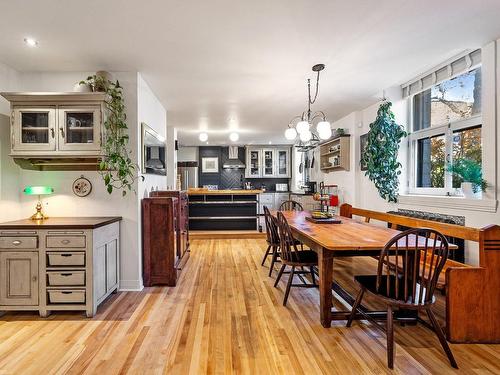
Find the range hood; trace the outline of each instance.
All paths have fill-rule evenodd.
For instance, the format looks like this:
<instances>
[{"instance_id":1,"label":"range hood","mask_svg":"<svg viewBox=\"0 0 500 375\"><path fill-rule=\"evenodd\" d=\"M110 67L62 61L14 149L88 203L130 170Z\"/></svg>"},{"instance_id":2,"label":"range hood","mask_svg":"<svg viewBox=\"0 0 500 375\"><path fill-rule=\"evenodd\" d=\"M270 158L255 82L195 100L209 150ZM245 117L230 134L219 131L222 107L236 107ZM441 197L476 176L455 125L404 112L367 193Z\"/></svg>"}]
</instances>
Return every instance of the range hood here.
<instances>
[{"instance_id":1,"label":"range hood","mask_svg":"<svg viewBox=\"0 0 500 375\"><path fill-rule=\"evenodd\" d=\"M229 146L229 159L223 164L223 168L226 169L243 169L246 167L245 164L238 159L238 147L236 146Z\"/></svg>"}]
</instances>

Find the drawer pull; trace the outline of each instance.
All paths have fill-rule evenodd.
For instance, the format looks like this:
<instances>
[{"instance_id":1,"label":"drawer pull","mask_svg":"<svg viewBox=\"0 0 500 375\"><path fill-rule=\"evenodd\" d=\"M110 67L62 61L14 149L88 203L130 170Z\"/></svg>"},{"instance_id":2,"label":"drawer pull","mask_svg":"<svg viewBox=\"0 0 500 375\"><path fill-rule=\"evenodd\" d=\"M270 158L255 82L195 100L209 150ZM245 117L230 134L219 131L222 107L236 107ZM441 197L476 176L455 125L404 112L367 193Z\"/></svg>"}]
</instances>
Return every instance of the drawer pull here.
<instances>
[{"instance_id":1,"label":"drawer pull","mask_svg":"<svg viewBox=\"0 0 500 375\"><path fill-rule=\"evenodd\" d=\"M59 254L63 257L70 257L74 254Z\"/></svg>"},{"instance_id":2,"label":"drawer pull","mask_svg":"<svg viewBox=\"0 0 500 375\"><path fill-rule=\"evenodd\" d=\"M70 291L61 291L62 294L72 294L72 292Z\"/></svg>"},{"instance_id":3,"label":"drawer pull","mask_svg":"<svg viewBox=\"0 0 500 375\"><path fill-rule=\"evenodd\" d=\"M21 242L23 241L18 240L14 240L12 243L13 245L18 246L23 243Z\"/></svg>"},{"instance_id":4,"label":"drawer pull","mask_svg":"<svg viewBox=\"0 0 500 375\"><path fill-rule=\"evenodd\" d=\"M65 245L66 245L70 243L70 240L66 239L65 239L60 242Z\"/></svg>"},{"instance_id":5,"label":"drawer pull","mask_svg":"<svg viewBox=\"0 0 500 375\"><path fill-rule=\"evenodd\" d=\"M72 276L74 274L72 273L62 273L59 275L67 277L69 276Z\"/></svg>"}]
</instances>

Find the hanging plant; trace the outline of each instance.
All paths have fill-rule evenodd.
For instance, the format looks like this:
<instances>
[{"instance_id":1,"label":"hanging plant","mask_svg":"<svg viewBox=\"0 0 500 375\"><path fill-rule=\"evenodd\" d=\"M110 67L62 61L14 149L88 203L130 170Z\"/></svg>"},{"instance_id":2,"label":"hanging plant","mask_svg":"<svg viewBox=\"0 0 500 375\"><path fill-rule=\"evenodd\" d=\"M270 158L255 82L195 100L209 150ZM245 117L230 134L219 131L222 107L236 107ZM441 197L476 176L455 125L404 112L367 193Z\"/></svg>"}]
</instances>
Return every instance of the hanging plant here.
<instances>
[{"instance_id":1,"label":"hanging plant","mask_svg":"<svg viewBox=\"0 0 500 375\"><path fill-rule=\"evenodd\" d=\"M399 183L398 177L401 173L400 169L401 165L397 159L401 139L407 135L402 126L396 124L393 113L391 110L392 103L388 101L384 101L379 107L375 121L370 124L370 130L367 137L366 149L363 155L362 163L367 166L366 175L373 181L381 197L390 202L397 202Z\"/></svg>"},{"instance_id":2,"label":"hanging plant","mask_svg":"<svg viewBox=\"0 0 500 375\"><path fill-rule=\"evenodd\" d=\"M99 167L99 172L103 178L108 193L110 194L115 190L121 190L124 197L130 191L135 192L133 185L138 176L138 167L132 160L130 156L130 151L128 147L129 137L127 133L128 127L126 121L125 107L122 88L119 83L119 81L113 82L99 75L94 75L79 83L90 85L93 91L106 92L105 107L106 114L104 124L104 142L101 147L102 157ZM144 176L140 176L143 180Z\"/></svg>"}]
</instances>

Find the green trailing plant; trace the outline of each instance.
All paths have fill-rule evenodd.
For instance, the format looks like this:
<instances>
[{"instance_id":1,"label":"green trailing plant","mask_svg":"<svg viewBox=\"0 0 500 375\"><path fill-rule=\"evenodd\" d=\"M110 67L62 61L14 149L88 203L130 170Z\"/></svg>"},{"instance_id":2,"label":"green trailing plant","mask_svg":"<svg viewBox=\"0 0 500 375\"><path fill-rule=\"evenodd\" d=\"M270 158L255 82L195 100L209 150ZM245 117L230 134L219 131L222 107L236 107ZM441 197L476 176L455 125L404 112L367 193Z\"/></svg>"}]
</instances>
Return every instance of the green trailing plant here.
<instances>
[{"instance_id":1,"label":"green trailing plant","mask_svg":"<svg viewBox=\"0 0 500 375\"><path fill-rule=\"evenodd\" d=\"M106 114L104 124L104 137L102 147L102 157L99 167L99 172L103 178L107 192L110 194L116 190L121 190L124 197L129 192L135 192L133 185L138 176L138 167L132 160L130 156L131 153L128 147L129 137L127 133L128 127L126 121L126 115L123 94L123 90L118 81L114 82L108 80L101 76L94 75L79 83L90 85L93 91L106 92L105 107Z\"/></svg>"},{"instance_id":2,"label":"green trailing plant","mask_svg":"<svg viewBox=\"0 0 500 375\"><path fill-rule=\"evenodd\" d=\"M480 191L478 190L486 191L487 186L487 182L482 178L482 170L481 165L477 162L471 159L461 158L453 162L454 163L448 166L448 171L459 177L460 182L468 182L472 183L472 188L475 194Z\"/></svg>"},{"instance_id":3,"label":"green trailing plant","mask_svg":"<svg viewBox=\"0 0 500 375\"><path fill-rule=\"evenodd\" d=\"M368 133L366 147L364 152L362 161L367 167L365 174L375 185L381 197L390 202L397 202L399 183L398 177L401 173L401 164L397 159L401 139L407 135L403 127L397 124L394 119L394 115L391 109L392 103L388 101L384 101L379 107L375 121L370 124L370 129Z\"/></svg>"}]
</instances>

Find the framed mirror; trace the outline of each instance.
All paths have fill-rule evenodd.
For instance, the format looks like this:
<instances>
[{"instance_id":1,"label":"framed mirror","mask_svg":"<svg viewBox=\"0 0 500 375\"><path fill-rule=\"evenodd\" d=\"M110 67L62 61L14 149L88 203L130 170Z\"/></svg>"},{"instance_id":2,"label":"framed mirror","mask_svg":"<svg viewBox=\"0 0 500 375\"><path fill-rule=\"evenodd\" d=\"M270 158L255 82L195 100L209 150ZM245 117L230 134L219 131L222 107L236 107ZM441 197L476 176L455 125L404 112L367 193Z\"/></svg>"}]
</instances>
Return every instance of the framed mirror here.
<instances>
[{"instance_id":1,"label":"framed mirror","mask_svg":"<svg viewBox=\"0 0 500 375\"><path fill-rule=\"evenodd\" d=\"M141 139L142 147L142 161L141 170L142 174L152 174L166 176L166 157L165 159L166 147L165 138L159 134L146 124L141 122L142 135Z\"/></svg>"}]
</instances>

